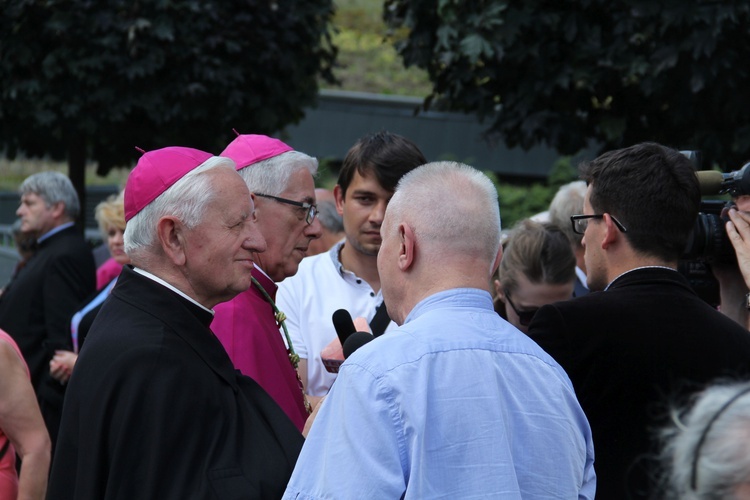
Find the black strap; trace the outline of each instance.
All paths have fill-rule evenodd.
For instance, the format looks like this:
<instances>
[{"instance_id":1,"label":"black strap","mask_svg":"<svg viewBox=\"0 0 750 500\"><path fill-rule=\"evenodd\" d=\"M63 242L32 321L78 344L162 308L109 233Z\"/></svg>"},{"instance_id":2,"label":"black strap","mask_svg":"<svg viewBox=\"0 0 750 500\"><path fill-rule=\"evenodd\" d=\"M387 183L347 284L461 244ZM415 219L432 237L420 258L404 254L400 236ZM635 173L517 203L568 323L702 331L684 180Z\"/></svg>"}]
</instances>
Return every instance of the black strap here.
<instances>
[{"instance_id":1,"label":"black strap","mask_svg":"<svg viewBox=\"0 0 750 500\"><path fill-rule=\"evenodd\" d=\"M386 306L383 301L380 306L376 309L376 313L372 319L369 324L371 330L374 337L377 337L383 334L391 320L388 314Z\"/></svg>"},{"instance_id":2,"label":"black strap","mask_svg":"<svg viewBox=\"0 0 750 500\"><path fill-rule=\"evenodd\" d=\"M4 446L0 450L0 460L4 457L9 448L10 444L10 440L6 437L6 442Z\"/></svg>"}]
</instances>

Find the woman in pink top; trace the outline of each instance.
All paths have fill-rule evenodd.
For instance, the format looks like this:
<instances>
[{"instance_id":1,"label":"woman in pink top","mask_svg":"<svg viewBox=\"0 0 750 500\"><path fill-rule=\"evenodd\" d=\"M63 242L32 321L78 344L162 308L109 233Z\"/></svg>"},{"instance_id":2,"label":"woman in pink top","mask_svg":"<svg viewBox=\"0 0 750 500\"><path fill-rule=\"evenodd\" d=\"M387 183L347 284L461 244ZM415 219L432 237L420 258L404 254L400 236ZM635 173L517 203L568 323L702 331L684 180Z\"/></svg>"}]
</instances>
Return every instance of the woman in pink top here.
<instances>
[{"instance_id":1,"label":"woman in pink top","mask_svg":"<svg viewBox=\"0 0 750 500\"><path fill-rule=\"evenodd\" d=\"M50 441L30 380L28 369L17 345L8 334L0 329L0 456L0 499L44 499L46 492L50 460ZM16 473L16 453L20 456L22 462L20 477Z\"/></svg>"}]
</instances>

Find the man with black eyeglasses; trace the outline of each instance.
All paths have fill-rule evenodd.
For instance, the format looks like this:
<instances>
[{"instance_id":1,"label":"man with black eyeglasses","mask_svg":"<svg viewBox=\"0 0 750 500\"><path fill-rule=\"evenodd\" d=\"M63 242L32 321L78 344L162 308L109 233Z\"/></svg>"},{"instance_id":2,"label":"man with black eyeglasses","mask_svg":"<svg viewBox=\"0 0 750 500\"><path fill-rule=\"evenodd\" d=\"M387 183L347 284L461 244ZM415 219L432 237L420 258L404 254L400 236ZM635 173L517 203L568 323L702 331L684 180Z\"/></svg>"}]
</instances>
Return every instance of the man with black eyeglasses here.
<instances>
[{"instance_id":1,"label":"man with black eyeglasses","mask_svg":"<svg viewBox=\"0 0 750 500\"><path fill-rule=\"evenodd\" d=\"M529 334L566 369L592 428L596 457L597 499L648 498L655 493L652 481L655 468L649 456L654 456L657 444L650 433L668 418L667 408L719 376L746 376L750 371L750 333L709 306L694 293L686 279L675 270L699 211L700 193L696 174L689 160L677 151L651 142L607 153L581 167L581 177L588 183L583 212L570 218L574 231L583 235L588 285L593 294L541 307L530 324Z\"/></svg>"},{"instance_id":2,"label":"man with black eyeglasses","mask_svg":"<svg viewBox=\"0 0 750 500\"><path fill-rule=\"evenodd\" d=\"M275 304L277 283L295 274L311 242L321 236L321 226L317 218L314 179L319 164L316 159L293 149L279 140L263 135L246 134L237 136L220 155L233 159L240 175L247 185L254 201L260 232L265 239L267 248L265 252L253 254L254 267L252 287L230 301L215 306L216 315L210 326L224 346L236 368L259 383L279 405L301 432L311 408L296 372L298 360L294 344L290 342L284 321Z\"/></svg>"}]
</instances>

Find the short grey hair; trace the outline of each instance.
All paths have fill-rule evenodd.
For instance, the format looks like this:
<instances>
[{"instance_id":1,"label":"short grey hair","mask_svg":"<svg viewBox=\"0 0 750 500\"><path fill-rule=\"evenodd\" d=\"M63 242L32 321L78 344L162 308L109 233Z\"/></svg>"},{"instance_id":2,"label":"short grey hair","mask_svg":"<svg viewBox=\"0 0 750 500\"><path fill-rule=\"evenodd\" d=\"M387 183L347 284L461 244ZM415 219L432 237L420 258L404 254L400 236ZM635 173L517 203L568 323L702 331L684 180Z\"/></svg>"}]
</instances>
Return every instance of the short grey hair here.
<instances>
[{"instance_id":1,"label":"short grey hair","mask_svg":"<svg viewBox=\"0 0 750 500\"><path fill-rule=\"evenodd\" d=\"M487 258L491 268L500 246L501 222L497 190L491 180L481 172L467 165L456 162L445 161L428 163L409 172L401 178L387 209L389 225L406 222L423 243L434 244L436 248L447 248L460 253L468 252Z\"/></svg>"},{"instance_id":2,"label":"short grey hair","mask_svg":"<svg viewBox=\"0 0 750 500\"><path fill-rule=\"evenodd\" d=\"M301 169L307 169L314 178L318 168L318 159L297 151L289 151L268 159L255 163L243 168L238 171L244 180L250 191L274 196L278 196L287 189L292 174Z\"/></svg>"},{"instance_id":3,"label":"short grey hair","mask_svg":"<svg viewBox=\"0 0 750 500\"><path fill-rule=\"evenodd\" d=\"M562 230L576 248L582 247L582 240L583 236L574 232L570 220L570 216L583 213L583 207L585 195L587 188L585 181L580 180L571 182L560 187L554 197L549 207L549 220Z\"/></svg>"},{"instance_id":4,"label":"short grey hair","mask_svg":"<svg viewBox=\"0 0 750 500\"><path fill-rule=\"evenodd\" d=\"M694 403L685 411L672 411L672 425L662 431L662 461L666 472L662 480L665 493L669 498L695 500L734 498L733 491L740 485L750 481L750 382L723 382L711 386L695 396Z\"/></svg>"},{"instance_id":5,"label":"short grey hair","mask_svg":"<svg viewBox=\"0 0 750 500\"><path fill-rule=\"evenodd\" d=\"M337 211L335 203L331 201L321 201L317 203L318 212L317 217L323 227L333 233L340 233L344 231L343 218Z\"/></svg>"},{"instance_id":6,"label":"short grey hair","mask_svg":"<svg viewBox=\"0 0 750 500\"><path fill-rule=\"evenodd\" d=\"M78 195L72 183L68 177L61 173L53 171L47 171L34 174L25 179L18 189L19 194L22 196L26 194L33 193L42 198L48 208L53 205L59 202L63 203L65 215L72 220L76 219L80 212L80 204Z\"/></svg>"},{"instance_id":7,"label":"short grey hair","mask_svg":"<svg viewBox=\"0 0 750 500\"><path fill-rule=\"evenodd\" d=\"M192 229L201 223L207 207L212 201L216 194L210 177L204 173L217 168L221 168L235 170L235 163L229 158L214 156L188 173L151 202L127 222L124 237L124 251L132 258L138 258L138 252L153 248L156 244L156 228L159 220L166 215L177 217L187 228Z\"/></svg>"}]
</instances>

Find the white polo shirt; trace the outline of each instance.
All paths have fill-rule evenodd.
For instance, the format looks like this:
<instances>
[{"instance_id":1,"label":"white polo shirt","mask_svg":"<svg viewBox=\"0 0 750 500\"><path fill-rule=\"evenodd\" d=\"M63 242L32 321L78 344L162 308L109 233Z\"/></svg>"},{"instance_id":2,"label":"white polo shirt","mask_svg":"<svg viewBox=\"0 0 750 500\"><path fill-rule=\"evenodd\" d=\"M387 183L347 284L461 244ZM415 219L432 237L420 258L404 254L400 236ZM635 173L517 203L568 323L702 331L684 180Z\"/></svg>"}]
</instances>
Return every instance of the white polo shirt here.
<instances>
[{"instance_id":1,"label":"white polo shirt","mask_svg":"<svg viewBox=\"0 0 750 500\"><path fill-rule=\"evenodd\" d=\"M337 337L332 321L332 314L339 309L347 309L353 318L361 316L371 321L383 300L381 292L375 293L368 283L351 272L344 270L339 258L343 241L338 243L328 252L304 258L301 262L297 273L278 284L276 301L278 308L287 315L286 324L295 350L299 356L308 362L308 378L307 393L316 396L326 395L337 375L327 372L321 361L320 352ZM395 323L390 322L386 331L396 327Z\"/></svg>"}]
</instances>

